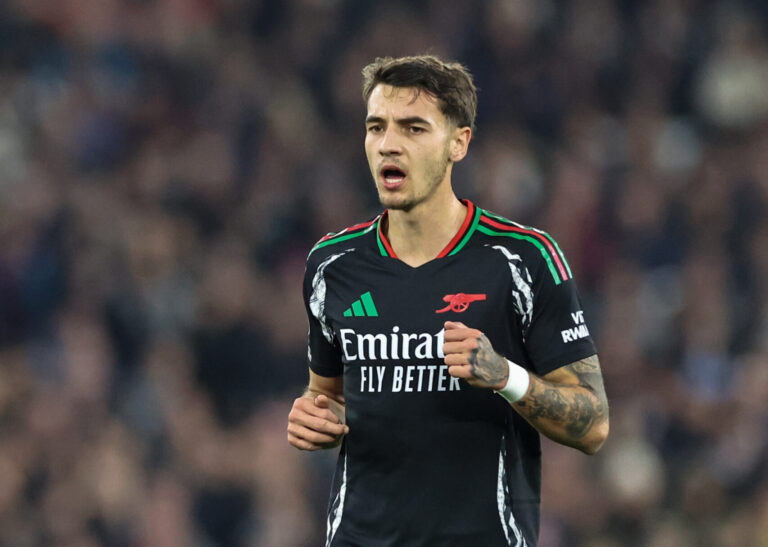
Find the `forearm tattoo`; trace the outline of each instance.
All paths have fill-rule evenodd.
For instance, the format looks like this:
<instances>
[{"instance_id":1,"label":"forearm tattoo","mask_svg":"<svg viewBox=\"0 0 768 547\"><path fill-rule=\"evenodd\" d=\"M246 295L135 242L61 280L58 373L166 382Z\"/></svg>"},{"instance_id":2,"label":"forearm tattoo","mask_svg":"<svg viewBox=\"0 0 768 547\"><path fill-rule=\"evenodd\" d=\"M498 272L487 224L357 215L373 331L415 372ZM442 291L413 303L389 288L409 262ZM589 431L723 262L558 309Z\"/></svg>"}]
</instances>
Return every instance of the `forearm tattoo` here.
<instances>
[{"instance_id":1,"label":"forearm tattoo","mask_svg":"<svg viewBox=\"0 0 768 547\"><path fill-rule=\"evenodd\" d=\"M535 424L544 420L549 420L562 426L568 438L575 441L584 437L593 426L608 421L608 405L597 355L565 366L563 372L573 376L575 382L570 385L554 384L542 379L533 383L526 399L516 403L522 414ZM568 389L570 386L584 389Z\"/></svg>"},{"instance_id":2,"label":"forearm tattoo","mask_svg":"<svg viewBox=\"0 0 768 547\"><path fill-rule=\"evenodd\" d=\"M505 358L497 354L485 334L483 334L477 339L478 347L471 351L468 361L471 366L470 371L472 375L492 386L507 381L508 371L508 366Z\"/></svg>"}]
</instances>

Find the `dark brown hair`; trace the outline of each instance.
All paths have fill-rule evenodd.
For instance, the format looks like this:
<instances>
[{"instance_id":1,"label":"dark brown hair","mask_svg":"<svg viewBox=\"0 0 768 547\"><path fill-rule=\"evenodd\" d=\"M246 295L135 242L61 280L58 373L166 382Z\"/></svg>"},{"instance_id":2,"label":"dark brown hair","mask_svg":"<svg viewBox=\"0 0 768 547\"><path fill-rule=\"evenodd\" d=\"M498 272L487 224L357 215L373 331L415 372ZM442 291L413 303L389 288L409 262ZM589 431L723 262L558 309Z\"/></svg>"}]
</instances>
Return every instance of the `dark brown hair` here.
<instances>
[{"instance_id":1,"label":"dark brown hair","mask_svg":"<svg viewBox=\"0 0 768 547\"><path fill-rule=\"evenodd\" d=\"M460 127L470 127L474 132L477 109L477 89L468 70L458 62L445 62L433 55L421 55L396 58L386 57L377 59L363 69L363 97L366 104L377 84L384 84L396 87L412 87L425 92L437 99L440 110L448 120Z\"/></svg>"}]
</instances>

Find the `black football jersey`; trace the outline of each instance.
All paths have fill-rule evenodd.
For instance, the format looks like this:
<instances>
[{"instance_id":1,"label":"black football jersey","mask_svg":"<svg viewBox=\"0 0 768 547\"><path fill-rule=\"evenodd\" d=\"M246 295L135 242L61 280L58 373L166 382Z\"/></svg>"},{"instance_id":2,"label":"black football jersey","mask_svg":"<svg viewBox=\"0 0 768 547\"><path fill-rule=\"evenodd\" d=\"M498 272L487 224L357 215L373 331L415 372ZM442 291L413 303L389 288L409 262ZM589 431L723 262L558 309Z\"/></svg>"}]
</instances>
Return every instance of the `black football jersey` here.
<instances>
[{"instance_id":1,"label":"black football jersey","mask_svg":"<svg viewBox=\"0 0 768 547\"><path fill-rule=\"evenodd\" d=\"M544 232L516 224L464 201L468 213L460 230L438 257L414 269L398 259L381 229L387 213L321 239L309 254L303 292L309 318L308 361L313 372L326 377L343 376L347 420L350 430L341 447L328 510L327 546L534 546L538 538L541 466L539 434L502 398L489 389L476 388L448 375L442 350L445 320L460 321L485 333L498 353L539 375L595 354L571 271L555 241Z\"/></svg>"}]
</instances>

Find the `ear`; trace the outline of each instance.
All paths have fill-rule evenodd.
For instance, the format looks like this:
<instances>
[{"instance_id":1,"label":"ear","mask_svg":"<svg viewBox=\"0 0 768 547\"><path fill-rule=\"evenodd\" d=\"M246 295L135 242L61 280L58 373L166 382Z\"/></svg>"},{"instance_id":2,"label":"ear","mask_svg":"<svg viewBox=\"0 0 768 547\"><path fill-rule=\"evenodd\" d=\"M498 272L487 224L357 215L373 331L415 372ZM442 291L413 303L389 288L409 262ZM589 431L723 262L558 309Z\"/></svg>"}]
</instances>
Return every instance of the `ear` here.
<instances>
[{"instance_id":1,"label":"ear","mask_svg":"<svg viewBox=\"0 0 768 547\"><path fill-rule=\"evenodd\" d=\"M461 161L466 156L472 135L472 131L470 127L459 127L454 130L451 140L450 149L450 160L454 163Z\"/></svg>"}]
</instances>

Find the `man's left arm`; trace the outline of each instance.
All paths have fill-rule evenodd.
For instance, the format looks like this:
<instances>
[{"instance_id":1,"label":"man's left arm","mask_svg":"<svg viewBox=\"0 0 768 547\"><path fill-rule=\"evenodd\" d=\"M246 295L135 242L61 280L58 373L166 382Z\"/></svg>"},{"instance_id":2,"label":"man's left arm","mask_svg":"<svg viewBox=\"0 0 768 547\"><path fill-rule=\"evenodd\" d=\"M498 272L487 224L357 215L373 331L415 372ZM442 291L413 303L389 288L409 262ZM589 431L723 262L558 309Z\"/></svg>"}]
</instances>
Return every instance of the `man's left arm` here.
<instances>
[{"instance_id":1,"label":"man's left arm","mask_svg":"<svg viewBox=\"0 0 768 547\"><path fill-rule=\"evenodd\" d=\"M609 410L597 354L559 368L540 377L528 371L528 387L519 399L512 403L513 408L537 430L556 442L576 448L588 454L595 454L607 438L609 430ZM507 360L493 349L489 339L481 332L457 322L446 322L444 350L445 362L449 367L449 374L466 380L469 384L477 387L501 390L508 384L511 367ZM521 373L519 366L511 371Z\"/></svg>"}]
</instances>

